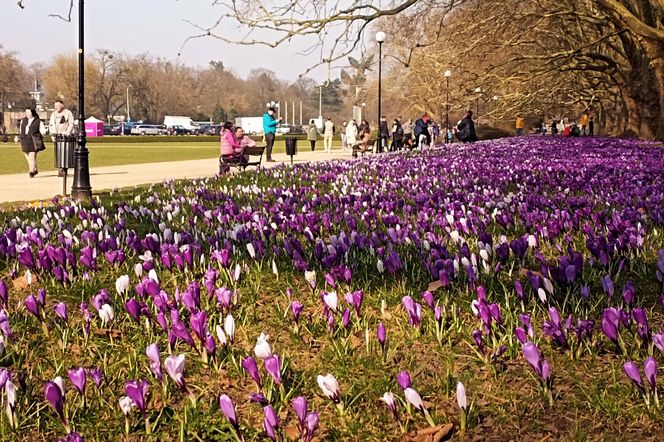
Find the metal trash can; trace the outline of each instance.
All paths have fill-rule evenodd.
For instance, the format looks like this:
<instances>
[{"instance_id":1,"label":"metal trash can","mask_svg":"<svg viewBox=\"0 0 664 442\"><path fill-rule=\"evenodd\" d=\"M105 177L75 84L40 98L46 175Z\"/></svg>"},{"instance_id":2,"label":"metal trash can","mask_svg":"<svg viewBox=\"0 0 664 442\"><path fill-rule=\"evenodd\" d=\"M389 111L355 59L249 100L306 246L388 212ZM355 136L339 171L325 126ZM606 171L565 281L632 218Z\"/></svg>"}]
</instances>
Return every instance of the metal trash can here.
<instances>
[{"instance_id":1,"label":"metal trash can","mask_svg":"<svg viewBox=\"0 0 664 442\"><path fill-rule=\"evenodd\" d=\"M296 155L297 153L297 138L293 137L287 137L286 139L285 137L286 149L286 154L290 156Z\"/></svg>"},{"instance_id":2,"label":"metal trash can","mask_svg":"<svg viewBox=\"0 0 664 442\"><path fill-rule=\"evenodd\" d=\"M286 139L285 137L286 150L286 154L290 157L291 161L291 165L293 165L293 156L297 154L297 138L293 137L287 137Z\"/></svg>"},{"instance_id":3,"label":"metal trash can","mask_svg":"<svg viewBox=\"0 0 664 442\"><path fill-rule=\"evenodd\" d=\"M68 135L56 134L55 137L54 165L56 169L74 169L74 149L77 143L76 135Z\"/></svg>"}]
</instances>

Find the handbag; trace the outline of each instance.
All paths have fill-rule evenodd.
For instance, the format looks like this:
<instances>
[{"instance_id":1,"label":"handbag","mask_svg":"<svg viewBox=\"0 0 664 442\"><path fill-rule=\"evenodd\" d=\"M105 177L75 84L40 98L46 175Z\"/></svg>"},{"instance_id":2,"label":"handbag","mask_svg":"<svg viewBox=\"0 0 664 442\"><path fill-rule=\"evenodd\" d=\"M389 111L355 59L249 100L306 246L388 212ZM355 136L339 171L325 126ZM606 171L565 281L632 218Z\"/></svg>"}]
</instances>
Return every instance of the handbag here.
<instances>
[{"instance_id":1,"label":"handbag","mask_svg":"<svg viewBox=\"0 0 664 442\"><path fill-rule=\"evenodd\" d=\"M42 138L33 135L32 138L35 149L37 152L45 150L46 148Z\"/></svg>"}]
</instances>

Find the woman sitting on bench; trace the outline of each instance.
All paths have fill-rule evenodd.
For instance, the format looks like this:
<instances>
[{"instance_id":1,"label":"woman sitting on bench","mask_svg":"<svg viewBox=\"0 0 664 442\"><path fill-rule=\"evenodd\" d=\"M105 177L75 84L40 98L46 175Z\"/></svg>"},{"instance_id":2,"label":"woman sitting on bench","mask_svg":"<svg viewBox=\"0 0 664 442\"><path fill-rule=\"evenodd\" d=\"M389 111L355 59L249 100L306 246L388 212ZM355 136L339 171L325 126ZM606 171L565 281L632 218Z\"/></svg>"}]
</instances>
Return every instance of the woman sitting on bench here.
<instances>
[{"instance_id":1,"label":"woman sitting on bench","mask_svg":"<svg viewBox=\"0 0 664 442\"><path fill-rule=\"evenodd\" d=\"M355 159L357 156L357 152L364 153L370 148L370 129L367 127L365 127L362 132L362 136L358 143L357 143L352 146L352 155Z\"/></svg>"},{"instance_id":2,"label":"woman sitting on bench","mask_svg":"<svg viewBox=\"0 0 664 442\"><path fill-rule=\"evenodd\" d=\"M250 146L255 146L254 140L244 134L244 130L240 127L235 127L232 131L232 123L226 122L223 127L221 137L220 149L222 157L227 160L235 160L240 162L244 161L244 162L248 161L248 156L243 154L245 147Z\"/></svg>"}]
</instances>

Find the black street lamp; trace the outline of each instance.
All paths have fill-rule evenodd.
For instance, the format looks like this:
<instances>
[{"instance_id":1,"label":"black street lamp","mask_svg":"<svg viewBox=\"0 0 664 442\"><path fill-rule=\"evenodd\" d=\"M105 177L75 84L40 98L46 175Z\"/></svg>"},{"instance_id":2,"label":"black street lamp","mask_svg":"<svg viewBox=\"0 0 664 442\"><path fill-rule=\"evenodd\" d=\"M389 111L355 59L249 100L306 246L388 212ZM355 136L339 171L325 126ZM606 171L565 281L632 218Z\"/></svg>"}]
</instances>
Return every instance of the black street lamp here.
<instances>
[{"instance_id":1,"label":"black street lamp","mask_svg":"<svg viewBox=\"0 0 664 442\"><path fill-rule=\"evenodd\" d=\"M444 75L446 79L446 118L445 139L445 143L451 142L448 140L449 120L449 99L450 101L449 88L450 78L452 74L450 70L445 70Z\"/></svg>"},{"instance_id":2,"label":"black street lamp","mask_svg":"<svg viewBox=\"0 0 664 442\"><path fill-rule=\"evenodd\" d=\"M379 55L378 62L379 60L378 97L378 106L377 133L377 137L379 144L379 152L383 153L383 140L381 136L380 130L381 116L381 97L382 89L381 91L382 83L382 45L385 40L386 36L384 32L380 31L376 33L375 38L379 45Z\"/></svg>"},{"instance_id":3,"label":"black street lamp","mask_svg":"<svg viewBox=\"0 0 664 442\"><path fill-rule=\"evenodd\" d=\"M78 201L87 201L91 200L92 194L89 172L89 152L86 146L87 141L85 132L84 93L84 0L79 0L79 86L79 130L77 147L74 150L74 176L71 193L71 196Z\"/></svg>"},{"instance_id":4,"label":"black street lamp","mask_svg":"<svg viewBox=\"0 0 664 442\"><path fill-rule=\"evenodd\" d=\"M481 92L481 88L479 87L478 86L475 90L476 95L477 93L476 102L476 120L479 121L479 100Z\"/></svg>"}]
</instances>

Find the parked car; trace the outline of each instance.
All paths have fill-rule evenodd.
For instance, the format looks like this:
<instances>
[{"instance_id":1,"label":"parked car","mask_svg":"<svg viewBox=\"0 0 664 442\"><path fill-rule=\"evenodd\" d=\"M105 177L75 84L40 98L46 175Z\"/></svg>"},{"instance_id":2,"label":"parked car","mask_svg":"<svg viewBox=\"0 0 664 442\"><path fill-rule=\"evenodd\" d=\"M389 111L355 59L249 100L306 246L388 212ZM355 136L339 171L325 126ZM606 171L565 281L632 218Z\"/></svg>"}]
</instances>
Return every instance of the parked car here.
<instances>
[{"instance_id":1,"label":"parked car","mask_svg":"<svg viewBox=\"0 0 664 442\"><path fill-rule=\"evenodd\" d=\"M174 135L191 135L192 131L191 130L180 125L175 125L170 128L169 129L170 133Z\"/></svg>"},{"instance_id":2,"label":"parked car","mask_svg":"<svg viewBox=\"0 0 664 442\"><path fill-rule=\"evenodd\" d=\"M115 125L113 126L109 125L104 125L104 135L120 135L122 132L122 127L119 125Z\"/></svg>"},{"instance_id":3,"label":"parked car","mask_svg":"<svg viewBox=\"0 0 664 442\"><path fill-rule=\"evenodd\" d=\"M282 135L289 134L290 130L291 129L289 125L283 124L281 125L279 125L276 129L276 135Z\"/></svg>"},{"instance_id":4,"label":"parked car","mask_svg":"<svg viewBox=\"0 0 664 442\"><path fill-rule=\"evenodd\" d=\"M219 135L221 131L221 126L216 124L205 124L203 125L199 125L199 131L198 133L202 135Z\"/></svg>"},{"instance_id":5,"label":"parked car","mask_svg":"<svg viewBox=\"0 0 664 442\"><path fill-rule=\"evenodd\" d=\"M131 132L132 135L161 135L165 132L159 127L154 125L140 124L132 127Z\"/></svg>"}]
</instances>

